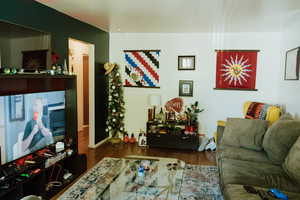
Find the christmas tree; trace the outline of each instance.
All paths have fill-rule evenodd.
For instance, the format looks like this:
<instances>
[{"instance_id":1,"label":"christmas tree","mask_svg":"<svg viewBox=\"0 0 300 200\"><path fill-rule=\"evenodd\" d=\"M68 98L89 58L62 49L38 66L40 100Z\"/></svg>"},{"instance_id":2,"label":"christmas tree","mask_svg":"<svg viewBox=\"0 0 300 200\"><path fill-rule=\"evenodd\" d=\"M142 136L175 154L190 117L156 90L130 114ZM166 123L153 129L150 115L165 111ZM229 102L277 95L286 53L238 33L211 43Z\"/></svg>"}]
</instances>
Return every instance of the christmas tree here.
<instances>
[{"instance_id":1,"label":"christmas tree","mask_svg":"<svg viewBox=\"0 0 300 200\"><path fill-rule=\"evenodd\" d=\"M113 138L118 138L120 133L124 134L125 131L124 126L124 120L125 106L123 94L123 91L121 75L119 71L119 67L117 64L107 63L104 66L106 73L104 74L108 75L109 79L109 86L108 107L108 118L106 124L107 125L106 132L109 132Z\"/></svg>"}]
</instances>

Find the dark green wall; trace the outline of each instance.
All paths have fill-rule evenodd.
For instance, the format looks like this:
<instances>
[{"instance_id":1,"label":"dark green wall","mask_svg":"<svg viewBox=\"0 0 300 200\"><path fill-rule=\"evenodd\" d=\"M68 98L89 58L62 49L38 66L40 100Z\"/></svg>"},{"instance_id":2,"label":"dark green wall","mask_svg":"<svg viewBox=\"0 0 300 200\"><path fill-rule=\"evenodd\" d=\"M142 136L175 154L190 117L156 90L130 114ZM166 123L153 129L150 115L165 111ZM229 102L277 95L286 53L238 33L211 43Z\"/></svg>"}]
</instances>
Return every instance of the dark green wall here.
<instances>
[{"instance_id":1,"label":"dark green wall","mask_svg":"<svg viewBox=\"0 0 300 200\"><path fill-rule=\"evenodd\" d=\"M95 45L95 67L99 67L103 63L107 62L109 58L109 33L75 19L57 11L32 0L2 0L0 8L0 20L25 26L45 32L51 33L52 43L52 50L61 56L59 63L63 65L63 60L68 58L68 38L72 38L91 43ZM95 76L96 82L95 87L96 95L95 93L96 108L95 112L101 112L101 115L96 115L96 143L104 138L105 128L105 120L107 115L106 111L106 85L107 81L103 74L103 70L97 69Z\"/></svg>"}]
</instances>

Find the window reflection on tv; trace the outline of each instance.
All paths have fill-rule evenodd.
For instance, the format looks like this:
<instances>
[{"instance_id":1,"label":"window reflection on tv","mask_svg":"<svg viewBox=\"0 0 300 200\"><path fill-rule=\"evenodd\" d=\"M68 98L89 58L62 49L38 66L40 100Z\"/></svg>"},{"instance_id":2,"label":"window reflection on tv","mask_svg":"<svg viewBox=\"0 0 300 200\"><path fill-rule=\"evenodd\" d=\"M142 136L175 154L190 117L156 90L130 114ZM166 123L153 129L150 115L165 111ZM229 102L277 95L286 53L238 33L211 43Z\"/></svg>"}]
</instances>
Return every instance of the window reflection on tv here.
<instances>
[{"instance_id":1,"label":"window reflection on tv","mask_svg":"<svg viewBox=\"0 0 300 200\"><path fill-rule=\"evenodd\" d=\"M65 91L55 91L53 92L49 92L25 94L6 96L0 96L0 135L1 157L1 163L3 164L19 158L43 148L57 141L64 139L65 133Z\"/></svg>"}]
</instances>

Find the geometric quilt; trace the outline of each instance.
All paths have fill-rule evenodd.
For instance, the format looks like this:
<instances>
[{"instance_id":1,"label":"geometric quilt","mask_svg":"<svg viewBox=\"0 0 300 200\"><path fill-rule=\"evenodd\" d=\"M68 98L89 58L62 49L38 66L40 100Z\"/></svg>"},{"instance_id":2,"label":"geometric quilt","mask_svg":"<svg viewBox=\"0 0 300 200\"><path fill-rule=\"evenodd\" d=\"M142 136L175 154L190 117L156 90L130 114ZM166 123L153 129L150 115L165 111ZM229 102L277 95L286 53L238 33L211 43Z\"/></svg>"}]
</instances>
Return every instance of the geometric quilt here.
<instances>
[{"instance_id":1,"label":"geometric quilt","mask_svg":"<svg viewBox=\"0 0 300 200\"><path fill-rule=\"evenodd\" d=\"M160 79L159 72L159 64L160 50L125 50L124 53L126 63L125 70L125 81L124 86L127 87L140 87L159 88L160 84L159 83Z\"/></svg>"}]
</instances>

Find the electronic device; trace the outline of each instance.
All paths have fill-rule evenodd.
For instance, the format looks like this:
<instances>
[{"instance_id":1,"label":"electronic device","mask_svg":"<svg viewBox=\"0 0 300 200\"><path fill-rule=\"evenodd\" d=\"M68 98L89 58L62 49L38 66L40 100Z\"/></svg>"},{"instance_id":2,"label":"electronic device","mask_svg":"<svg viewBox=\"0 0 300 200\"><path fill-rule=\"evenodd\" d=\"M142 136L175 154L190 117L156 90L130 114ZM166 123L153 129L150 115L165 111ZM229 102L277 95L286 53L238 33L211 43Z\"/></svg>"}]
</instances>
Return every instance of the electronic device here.
<instances>
[{"instance_id":1,"label":"electronic device","mask_svg":"<svg viewBox=\"0 0 300 200\"><path fill-rule=\"evenodd\" d=\"M66 156L66 152L62 152L64 153L60 153L55 156L48 158L47 159L45 162L45 168L47 168L61 160L65 158Z\"/></svg>"},{"instance_id":2,"label":"electronic device","mask_svg":"<svg viewBox=\"0 0 300 200\"><path fill-rule=\"evenodd\" d=\"M0 144L2 153L1 163L2 164L18 159L64 139L66 127L65 110L65 91L50 91L52 92L33 93L19 94L7 96L0 96L0 111L3 118L2 125L4 128L0 130L0 137L6 140L0 140ZM27 144L24 148L24 140L31 140Z\"/></svg>"},{"instance_id":3,"label":"electronic device","mask_svg":"<svg viewBox=\"0 0 300 200\"><path fill-rule=\"evenodd\" d=\"M63 142L57 142L55 146L56 153L60 152L64 150L65 146Z\"/></svg>"},{"instance_id":4,"label":"electronic device","mask_svg":"<svg viewBox=\"0 0 300 200\"><path fill-rule=\"evenodd\" d=\"M288 200L288 196L278 190L278 189L273 188L269 190L268 193L272 196L278 199L284 200Z\"/></svg>"},{"instance_id":5,"label":"electronic device","mask_svg":"<svg viewBox=\"0 0 300 200\"><path fill-rule=\"evenodd\" d=\"M68 172L69 173L65 173L63 176L63 179L66 180L72 176L72 174Z\"/></svg>"}]
</instances>

